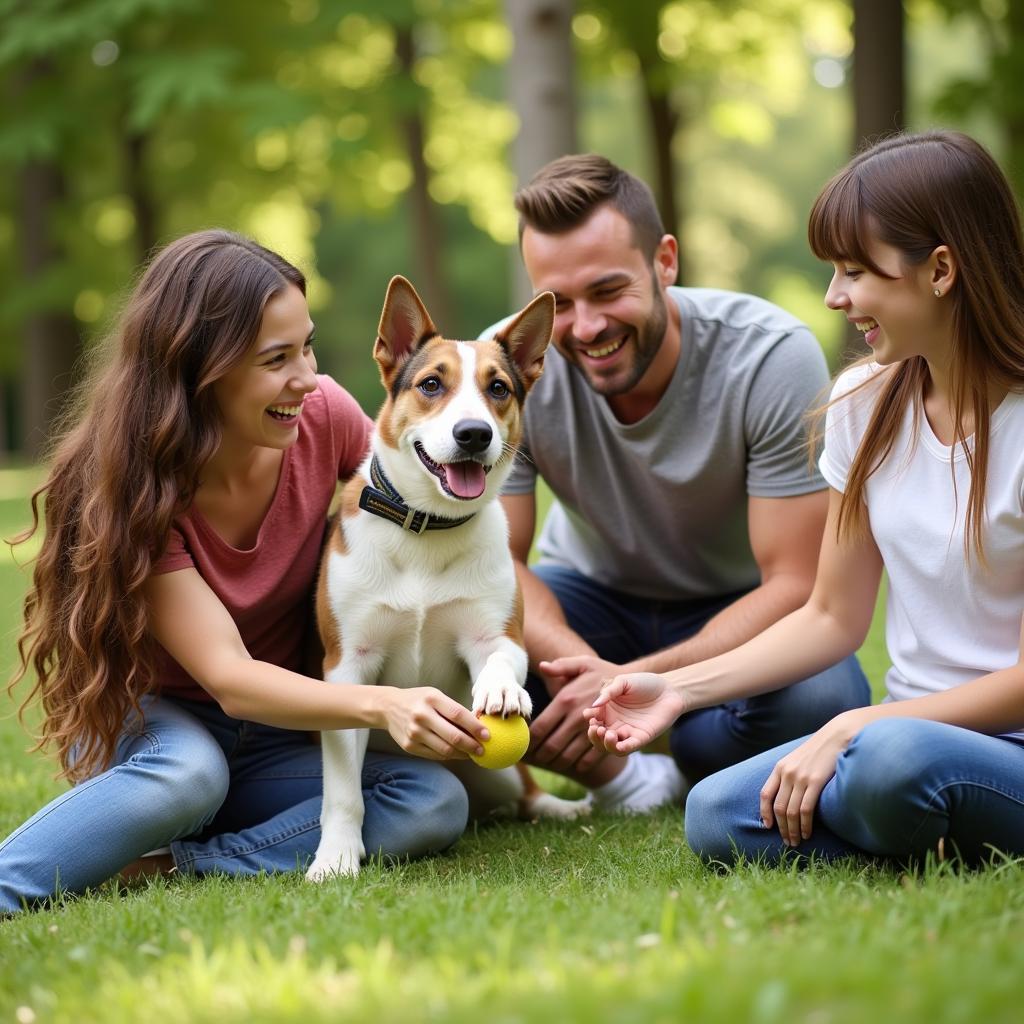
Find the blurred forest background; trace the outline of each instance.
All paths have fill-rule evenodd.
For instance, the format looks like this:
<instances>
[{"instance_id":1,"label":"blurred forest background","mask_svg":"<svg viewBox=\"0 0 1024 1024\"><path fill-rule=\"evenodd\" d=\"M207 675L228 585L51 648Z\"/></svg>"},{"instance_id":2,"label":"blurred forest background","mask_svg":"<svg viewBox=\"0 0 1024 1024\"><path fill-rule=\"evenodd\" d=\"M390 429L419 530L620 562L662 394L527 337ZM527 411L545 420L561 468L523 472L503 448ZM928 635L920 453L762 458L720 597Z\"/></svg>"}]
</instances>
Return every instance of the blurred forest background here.
<instances>
[{"instance_id":1,"label":"blurred forest background","mask_svg":"<svg viewBox=\"0 0 1024 1024\"><path fill-rule=\"evenodd\" d=\"M843 323L820 304L828 273L807 252L804 220L815 193L861 141L895 127L959 126L985 141L1024 190L1024 4L1009 0L304 0L0 0L0 458L36 458L81 354L108 330L139 266L156 245L203 226L225 225L250 234L299 264L309 275L320 366L340 379L371 412L381 400L370 350L387 280L400 272L415 282L444 333L469 338L523 298L511 197L518 181L561 152L600 151L650 182L683 252L682 283L748 290L774 300L811 323L834 362L844 344Z\"/></svg>"}]
</instances>

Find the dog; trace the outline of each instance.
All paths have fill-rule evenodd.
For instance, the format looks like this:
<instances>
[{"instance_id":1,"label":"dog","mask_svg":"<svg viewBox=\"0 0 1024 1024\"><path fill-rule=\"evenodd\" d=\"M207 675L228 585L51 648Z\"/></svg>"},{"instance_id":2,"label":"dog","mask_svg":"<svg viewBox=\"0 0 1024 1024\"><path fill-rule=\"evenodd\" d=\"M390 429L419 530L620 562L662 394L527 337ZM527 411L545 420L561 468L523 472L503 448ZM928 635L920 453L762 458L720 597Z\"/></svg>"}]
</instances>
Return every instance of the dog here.
<instances>
[{"instance_id":1,"label":"dog","mask_svg":"<svg viewBox=\"0 0 1024 1024\"><path fill-rule=\"evenodd\" d=\"M497 495L511 468L521 435L523 402L541 372L554 321L554 296L547 292L536 297L490 341L462 342L442 338L410 282L398 275L389 284L373 352L387 396L375 425L369 455L343 489L337 523L328 534L317 589L317 616L324 653L324 678L331 683L434 685L477 713L530 716L531 702L524 685L528 662L522 639L522 602L508 545L508 525ZM357 873L363 855L361 769L368 740L378 749L399 749L385 732L352 729L323 733L324 789L320 844L306 876L311 880ZM587 811L586 801L565 801L542 791L523 766L494 772L459 759L448 764L468 789L472 814L479 816L513 805L521 816L571 818Z\"/></svg>"}]
</instances>

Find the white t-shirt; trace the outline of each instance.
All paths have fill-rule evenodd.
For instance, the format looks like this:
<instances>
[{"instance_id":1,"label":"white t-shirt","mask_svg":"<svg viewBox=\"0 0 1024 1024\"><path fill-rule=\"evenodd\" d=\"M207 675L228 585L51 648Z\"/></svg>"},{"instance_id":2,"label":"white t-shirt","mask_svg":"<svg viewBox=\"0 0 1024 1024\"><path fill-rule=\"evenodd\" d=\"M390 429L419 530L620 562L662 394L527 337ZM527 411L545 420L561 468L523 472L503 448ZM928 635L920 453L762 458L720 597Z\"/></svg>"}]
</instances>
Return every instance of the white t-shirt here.
<instances>
[{"instance_id":1,"label":"white t-shirt","mask_svg":"<svg viewBox=\"0 0 1024 1024\"><path fill-rule=\"evenodd\" d=\"M908 408L891 453L867 481L865 495L871 530L890 580L885 635L892 664L885 681L890 698L900 700L941 691L1017 663L1024 598L1024 395L1010 394L992 413L984 541L987 569L979 565L976 555L967 560L962 539L971 477L962 448L951 449L936 438L922 410L915 435L913 410ZM821 473L832 487L844 492L852 461L864 433L880 388L871 383L828 409ZM881 370L874 364L852 368L841 375L831 392L834 400Z\"/></svg>"}]
</instances>

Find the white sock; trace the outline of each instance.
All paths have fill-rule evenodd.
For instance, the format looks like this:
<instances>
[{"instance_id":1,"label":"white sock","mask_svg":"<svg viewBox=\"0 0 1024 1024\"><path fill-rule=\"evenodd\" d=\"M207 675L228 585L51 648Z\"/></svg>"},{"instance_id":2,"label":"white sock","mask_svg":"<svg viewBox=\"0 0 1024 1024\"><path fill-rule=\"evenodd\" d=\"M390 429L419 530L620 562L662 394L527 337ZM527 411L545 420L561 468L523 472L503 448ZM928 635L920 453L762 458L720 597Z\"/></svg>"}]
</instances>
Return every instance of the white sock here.
<instances>
[{"instance_id":1,"label":"white sock","mask_svg":"<svg viewBox=\"0 0 1024 1024\"><path fill-rule=\"evenodd\" d=\"M593 790L594 806L598 810L637 814L647 813L665 804L672 803L681 804L688 789L685 779L672 758L666 755L634 753L627 758L624 769L614 778L607 783Z\"/></svg>"}]
</instances>

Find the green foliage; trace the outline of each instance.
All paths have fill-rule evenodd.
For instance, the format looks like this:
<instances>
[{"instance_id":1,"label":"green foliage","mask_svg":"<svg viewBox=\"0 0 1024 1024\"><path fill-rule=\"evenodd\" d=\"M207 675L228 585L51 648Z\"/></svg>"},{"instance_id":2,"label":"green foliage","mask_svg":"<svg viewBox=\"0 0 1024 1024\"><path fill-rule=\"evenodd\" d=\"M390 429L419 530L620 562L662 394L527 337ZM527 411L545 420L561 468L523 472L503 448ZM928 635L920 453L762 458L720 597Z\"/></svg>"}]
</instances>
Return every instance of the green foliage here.
<instances>
[{"instance_id":1,"label":"green foliage","mask_svg":"<svg viewBox=\"0 0 1024 1024\"><path fill-rule=\"evenodd\" d=\"M425 250L452 294L445 332L468 337L506 312L517 235L507 150L519 126L504 99L512 42L499 0L221 0L0 0L0 86L7 101L0 129L0 376L10 381L26 355L19 328L37 309L73 310L87 338L105 330L138 263L157 241L217 223L253 234L304 266L325 365L353 381L360 400L377 404L373 368L366 356L387 279L400 270L422 283ZM778 301L811 323L831 353L840 341L841 319L821 313L822 277L805 246L803 220L820 183L845 159L850 119L848 91L819 85L812 72L823 61L848 70L852 39L846 1L642 0L629 4L581 0L572 24L580 71L580 141L653 181L656 162L644 97L663 97L676 120L672 149L688 283L753 291ZM908 7L914 123L931 124L935 114L978 131L1016 166L1020 111L1019 6L1000 0L914 0ZM59 168L68 187L52 213L50 231L61 248L60 263L29 281L22 272L17 221L20 171L36 162ZM413 115L421 120L427 190L435 206L437 239L417 249L411 192L414 170L407 125ZM396 41L412 33L411 74L404 71Z\"/></svg>"},{"instance_id":2,"label":"green foliage","mask_svg":"<svg viewBox=\"0 0 1024 1024\"><path fill-rule=\"evenodd\" d=\"M139 20L200 13L204 6L200 0L34 0L29 5L20 0L4 0L0 10L5 29L0 45L0 67L27 59L53 56L80 47L83 40L106 38Z\"/></svg>"},{"instance_id":3,"label":"green foliage","mask_svg":"<svg viewBox=\"0 0 1024 1024\"><path fill-rule=\"evenodd\" d=\"M9 4L0 49L0 66L19 102L0 126L0 167L13 170L31 160L57 163L71 186L51 225L65 252L61 266L40 279L0 290L0 322L7 326L4 364L16 370L24 350L17 343L18 326L37 309L73 308L87 335L108 326L135 265L154 242L216 223L255 235L304 267L311 279L310 300L321 328L323 363L356 380L359 398L376 403L369 349L386 280L400 268L416 280L406 195L412 177L402 121L412 111L424 117L430 183L446 233L437 255L461 295L449 333L470 336L506 312L506 258L492 237L514 238L510 180L502 154L514 128L501 103L499 65L509 42L493 3L471 0L442 4L422 0L291 2L202 4L187 0L82 0L72 3ZM412 26L417 49L413 77L401 74L395 51L395 31ZM0 216L0 269L17 267L15 224ZM372 268L363 257L368 232L388 241ZM143 202L156 211L156 239L140 236ZM0 207L16 206L15 178L0 179ZM143 165L142 190L127 161L128 146L139 146ZM466 266L476 266L476 278L467 282Z\"/></svg>"},{"instance_id":4,"label":"green foliage","mask_svg":"<svg viewBox=\"0 0 1024 1024\"><path fill-rule=\"evenodd\" d=\"M917 0L923 10L937 9L942 14L942 27L946 33L975 43L965 51L975 59L961 64L939 87L933 102L936 113L944 120L979 129L1002 155L1004 164L1018 192L1024 192L1024 11L1019 4L997 0Z\"/></svg>"},{"instance_id":5,"label":"green foliage","mask_svg":"<svg viewBox=\"0 0 1024 1024\"><path fill-rule=\"evenodd\" d=\"M129 128L139 132L151 129L161 117L178 107L184 112L197 111L205 106L228 105L232 92L232 77L240 62L241 54L225 49L207 49L200 53L166 51L137 58L126 66L126 72L133 89L133 101L127 121Z\"/></svg>"},{"instance_id":6,"label":"green foliage","mask_svg":"<svg viewBox=\"0 0 1024 1024\"><path fill-rule=\"evenodd\" d=\"M732 0L726 4L702 0L616 5L593 0L581 6L588 21L578 26L579 47L593 105L585 107L584 126L593 146L652 181L650 129L641 106L640 76L652 93L666 93L678 120L674 140L685 284L738 289L769 297L811 324L830 357L838 354L843 322L822 307L822 273L806 246L804 220L817 189L846 158L850 119L847 94L818 84L811 73L816 61L846 62L852 47L849 7L840 0L825 0L810 7L799 0L779 0L755 5ZM608 67L621 89L610 91Z\"/></svg>"}]
</instances>

